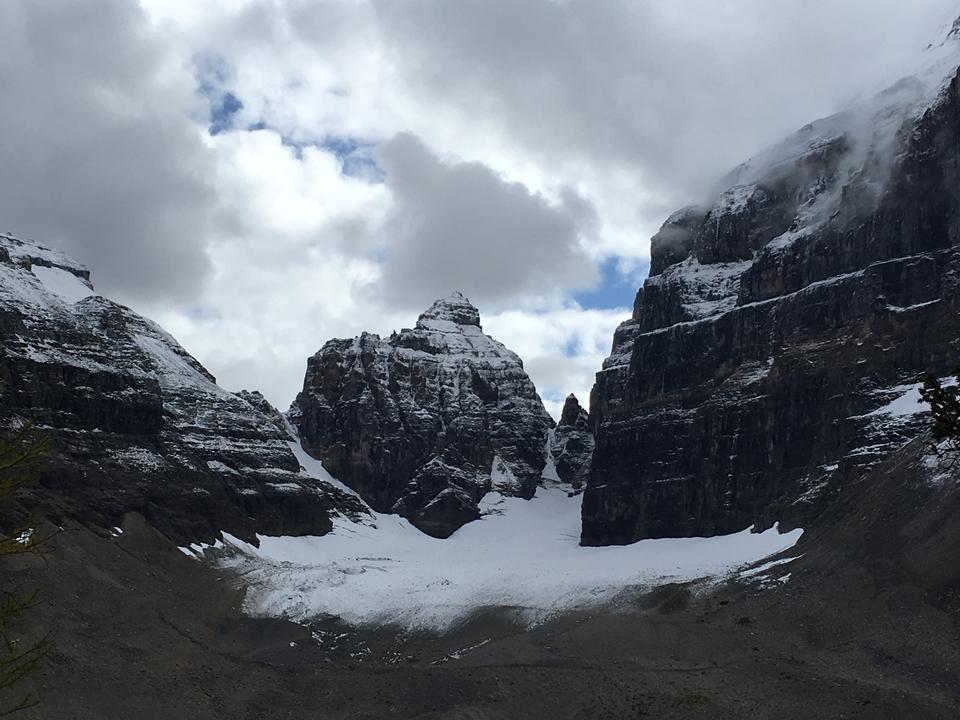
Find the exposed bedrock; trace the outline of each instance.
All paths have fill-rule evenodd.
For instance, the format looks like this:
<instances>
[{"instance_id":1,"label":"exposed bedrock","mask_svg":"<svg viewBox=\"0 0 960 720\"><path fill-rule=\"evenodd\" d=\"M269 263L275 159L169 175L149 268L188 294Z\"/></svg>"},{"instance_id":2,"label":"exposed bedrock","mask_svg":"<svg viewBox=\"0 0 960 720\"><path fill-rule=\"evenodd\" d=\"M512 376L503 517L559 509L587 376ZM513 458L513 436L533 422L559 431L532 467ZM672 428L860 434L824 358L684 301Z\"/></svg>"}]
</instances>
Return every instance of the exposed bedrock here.
<instances>
[{"instance_id":1,"label":"exposed bedrock","mask_svg":"<svg viewBox=\"0 0 960 720\"><path fill-rule=\"evenodd\" d=\"M597 441L583 505L582 543L592 545L627 543L649 537L710 535L772 525L797 526L816 516L840 486L865 472L925 427L913 389L926 372L946 374L960 359L960 108L957 78L938 83L908 79L858 108L813 124L736 171L710 208L688 208L672 216L653 240L651 275L638 292L632 317L618 328L612 349L591 393L591 420Z\"/></svg>"},{"instance_id":2,"label":"exposed bedrock","mask_svg":"<svg viewBox=\"0 0 960 720\"><path fill-rule=\"evenodd\" d=\"M566 398L558 425L554 431L551 442L551 450L558 476L560 480L572 486L574 490L580 491L585 484L589 474L594 442L587 411L581 407L575 395L571 394Z\"/></svg>"},{"instance_id":3,"label":"exposed bedrock","mask_svg":"<svg viewBox=\"0 0 960 720\"><path fill-rule=\"evenodd\" d=\"M465 523L479 517L478 503L490 489L525 498L532 498L546 463L548 434L554 425L517 355L482 332L478 310L458 293L437 302L419 318L414 329L404 329L385 339L367 333L350 340L330 340L308 362L304 385L288 416L299 430L304 447L337 478L357 491L375 510L402 514L427 534L445 538Z\"/></svg>"},{"instance_id":4,"label":"exposed bedrock","mask_svg":"<svg viewBox=\"0 0 960 720\"><path fill-rule=\"evenodd\" d=\"M0 425L31 421L54 442L30 506L55 518L68 517L99 526L118 526L126 512L138 512L177 543L212 542L222 530L256 543L256 534L325 534L331 527L334 513L367 513L357 499L302 473L285 434L276 423L279 416L259 394L235 395L218 386L210 373L159 326L123 306L94 294L87 270L55 251L10 237L0 237Z\"/></svg>"}]
</instances>

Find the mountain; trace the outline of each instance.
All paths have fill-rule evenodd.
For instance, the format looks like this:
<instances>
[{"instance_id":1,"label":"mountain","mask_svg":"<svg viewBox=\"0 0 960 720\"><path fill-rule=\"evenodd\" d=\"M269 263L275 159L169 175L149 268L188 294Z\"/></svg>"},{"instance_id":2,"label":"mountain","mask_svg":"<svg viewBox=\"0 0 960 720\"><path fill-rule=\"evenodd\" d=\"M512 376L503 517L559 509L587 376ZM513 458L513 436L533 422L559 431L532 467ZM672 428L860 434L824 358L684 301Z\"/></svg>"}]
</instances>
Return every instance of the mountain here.
<instances>
[{"instance_id":1,"label":"mountain","mask_svg":"<svg viewBox=\"0 0 960 720\"><path fill-rule=\"evenodd\" d=\"M561 418L551 438L551 454L554 461L557 474L561 481L570 485L576 490L582 489L589 475L594 443L588 412L582 408L576 396L572 394L566 398L561 414Z\"/></svg>"},{"instance_id":2,"label":"mountain","mask_svg":"<svg viewBox=\"0 0 960 720\"><path fill-rule=\"evenodd\" d=\"M597 441L583 504L582 543L589 545L630 543L640 538L724 534L749 527L798 526L817 516L843 486L857 480L926 426L918 404L917 383L926 372L945 376L960 356L960 84L957 73L960 42L953 32L921 72L842 113L814 123L734 171L708 206L685 208L670 217L652 241L651 274L637 294L632 317L621 325L591 394L591 418Z\"/></svg>"},{"instance_id":3,"label":"mountain","mask_svg":"<svg viewBox=\"0 0 960 720\"><path fill-rule=\"evenodd\" d=\"M458 292L436 302L418 318L415 328L402 330L385 339L367 332L353 339L328 341L308 362L303 388L288 413L307 452L319 459L333 476L355 490L378 512L400 513L425 533L445 538L464 524L479 517L478 503L491 488L507 496L532 498L547 462L548 436L554 425L517 355L482 332L478 310Z\"/></svg>"},{"instance_id":4,"label":"mountain","mask_svg":"<svg viewBox=\"0 0 960 720\"><path fill-rule=\"evenodd\" d=\"M366 511L355 497L303 473L290 445L290 436L277 424L281 416L258 394L235 395L218 386L212 375L159 326L123 306L95 294L87 270L56 251L8 236L0 236L0 420L5 426L30 421L54 441L39 484L24 504L52 519L71 518L102 527L119 526L125 514L136 511L173 540L184 543L214 540L222 530L256 542L256 533L322 535L332 527L331 517L341 512L360 516Z\"/></svg>"}]
</instances>

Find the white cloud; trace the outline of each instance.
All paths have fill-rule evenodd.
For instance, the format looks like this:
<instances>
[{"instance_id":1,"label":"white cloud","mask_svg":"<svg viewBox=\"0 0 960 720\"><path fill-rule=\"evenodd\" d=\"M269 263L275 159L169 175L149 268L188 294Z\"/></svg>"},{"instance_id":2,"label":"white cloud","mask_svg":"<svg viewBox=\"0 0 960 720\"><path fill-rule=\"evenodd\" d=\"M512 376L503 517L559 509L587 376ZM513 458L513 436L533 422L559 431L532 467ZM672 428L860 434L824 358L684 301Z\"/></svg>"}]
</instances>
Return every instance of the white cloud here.
<instances>
[{"instance_id":1,"label":"white cloud","mask_svg":"<svg viewBox=\"0 0 960 720\"><path fill-rule=\"evenodd\" d=\"M856 93L879 89L904 73L923 46L936 37L938 23L953 19L958 11L950 0L919 0L910 3L861 0L781 0L772 5L768 0L675 0L639 3L626 0L592 3L546 0L465 0L453 4L442 0L372 0L383 28L382 41L396 59L411 95L432 108L444 105L460 116L459 127L472 125L487 134L509 137L514 151L524 153L555 174L585 166L630 174L654 207L709 190L719 174L808 121L831 112Z\"/></svg>"},{"instance_id":2,"label":"white cloud","mask_svg":"<svg viewBox=\"0 0 960 720\"><path fill-rule=\"evenodd\" d=\"M0 5L0 40L6 52L0 78L5 110L0 115L0 229L18 231L61 247L92 267L97 287L158 318L230 388L259 387L279 406L289 402L302 380L305 359L330 337L407 327L433 296L461 288L481 307L486 330L518 352L553 410L568 391L584 401L623 311L580 310L570 296L594 276L596 262L613 254L627 268L648 255L648 239L668 212L710 187L720 173L780 136L893 77L956 10L951 1L808 0L660 0L648 3L547 0L233 0L215 3L169 0L109 0L10 0ZM205 57L223 64L222 86L243 103L233 120L239 131L208 137L208 106L193 73ZM344 174L330 141L374 143L386 182L373 183Z\"/></svg>"},{"instance_id":3,"label":"white cloud","mask_svg":"<svg viewBox=\"0 0 960 720\"><path fill-rule=\"evenodd\" d=\"M590 287L596 280L596 272L581 244L595 229L597 222L594 207L569 188L559 190L560 201L556 205L519 183L506 181L482 163L439 159L417 137L405 132L380 145L376 157L384 172L393 203L381 235L385 255L383 282L374 289L380 301L403 303L407 307L426 307L434 299L457 289L481 304L503 307L522 303L525 298L551 298L554 305L572 290Z\"/></svg>"},{"instance_id":4,"label":"white cloud","mask_svg":"<svg viewBox=\"0 0 960 720\"><path fill-rule=\"evenodd\" d=\"M165 45L151 33L145 16L135 4L118 0L87 2L52 0L11 0L0 4L0 40L5 60L0 66L0 138L0 221L5 229L60 246L94 269L102 289L126 299L185 300L198 292L210 268L204 249L215 201L215 164L202 143L202 131L189 118L198 105L191 78L171 60Z\"/></svg>"},{"instance_id":5,"label":"white cloud","mask_svg":"<svg viewBox=\"0 0 960 720\"><path fill-rule=\"evenodd\" d=\"M332 336L355 336L360 330L389 332L391 315L360 301L365 289L381 277L378 265L363 252L371 232L367 224L376 225L386 210L386 188L342 175L336 157L317 149L305 148L300 158L271 130L248 133L231 133L208 139L219 169L220 208L216 234L211 236L208 252L215 270L195 304L184 307L151 307L149 311L218 376L218 380L229 389L259 389L284 410L301 386L307 358Z\"/></svg>"},{"instance_id":6,"label":"white cloud","mask_svg":"<svg viewBox=\"0 0 960 720\"><path fill-rule=\"evenodd\" d=\"M587 408L594 376L611 350L613 333L617 326L630 316L629 310L584 310L578 307L568 307L545 312L509 311L482 318L484 330L519 354L524 361L525 368L537 387L548 409L555 418L559 418L565 396L571 392L576 394L582 405Z\"/></svg>"}]
</instances>

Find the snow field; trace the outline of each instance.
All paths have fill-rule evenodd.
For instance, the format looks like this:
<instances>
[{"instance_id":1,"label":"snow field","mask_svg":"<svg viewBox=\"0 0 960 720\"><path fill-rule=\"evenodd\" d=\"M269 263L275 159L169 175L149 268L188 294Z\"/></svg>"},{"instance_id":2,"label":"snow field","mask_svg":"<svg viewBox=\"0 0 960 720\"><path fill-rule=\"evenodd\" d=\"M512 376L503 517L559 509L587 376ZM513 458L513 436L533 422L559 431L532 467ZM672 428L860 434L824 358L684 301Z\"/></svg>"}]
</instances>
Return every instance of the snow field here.
<instances>
[{"instance_id":1,"label":"snow field","mask_svg":"<svg viewBox=\"0 0 960 720\"><path fill-rule=\"evenodd\" d=\"M259 549L225 534L228 552L222 554L220 562L243 573L249 587L245 608L253 615L284 616L301 622L323 614L336 615L353 624L396 624L408 628L448 629L483 607L509 608L523 621L534 625L560 612L608 603L624 590L726 575L749 563L794 546L803 531L780 534L774 529L757 535L748 531L721 537L647 540L623 547L580 547L579 542L581 496L569 497L562 488L540 488L531 501L489 493L481 504L482 518L466 525L445 541L429 537L398 516L371 513L372 521L359 523L339 517L331 534L321 537L259 537ZM291 443L309 475L339 485L295 443Z\"/></svg>"}]
</instances>

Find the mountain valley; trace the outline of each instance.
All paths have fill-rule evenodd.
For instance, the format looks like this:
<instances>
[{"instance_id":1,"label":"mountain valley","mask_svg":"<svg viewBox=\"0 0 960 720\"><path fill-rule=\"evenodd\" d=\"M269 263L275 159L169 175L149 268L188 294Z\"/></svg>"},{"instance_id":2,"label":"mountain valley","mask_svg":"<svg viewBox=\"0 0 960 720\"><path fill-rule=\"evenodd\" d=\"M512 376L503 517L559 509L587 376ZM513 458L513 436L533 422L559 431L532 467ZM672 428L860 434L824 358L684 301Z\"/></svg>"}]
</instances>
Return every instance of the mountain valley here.
<instances>
[{"instance_id":1,"label":"mountain valley","mask_svg":"<svg viewBox=\"0 0 960 720\"><path fill-rule=\"evenodd\" d=\"M39 720L328 718L511 719L532 718L956 718L960 714L960 473L948 439L935 435L923 382L935 378L956 398L952 377L960 359L960 19L944 40L929 47L925 65L886 90L809 125L732 171L703 203L673 213L651 239L651 267L586 399L570 394L553 418L520 355L484 331L479 307L458 291L436 300L410 326L381 337L356 326L355 338L316 339L296 399L282 412L255 389L230 392L161 325L96 292L88 268L41 242L0 234L0 426L5 436L27 429L50 443L34 482L22 485L5 508L0 530L25 547L40 537L41 552L0 554L2 586L31 599L9 636L11 650L44 643L45 657L18 684L41 700L21 715Z\"/></svg>"}]
</instances>

